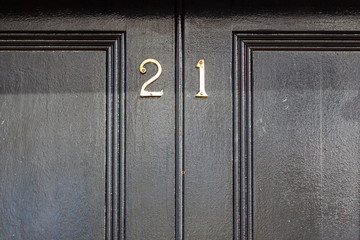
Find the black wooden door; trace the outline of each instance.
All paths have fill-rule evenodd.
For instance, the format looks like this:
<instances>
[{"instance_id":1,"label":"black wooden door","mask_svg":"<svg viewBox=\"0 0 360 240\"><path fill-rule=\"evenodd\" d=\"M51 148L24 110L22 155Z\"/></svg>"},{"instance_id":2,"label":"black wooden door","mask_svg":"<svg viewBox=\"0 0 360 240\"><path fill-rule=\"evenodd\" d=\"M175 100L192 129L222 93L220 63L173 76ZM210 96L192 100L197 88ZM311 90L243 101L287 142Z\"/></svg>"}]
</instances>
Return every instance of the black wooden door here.
<instances>
[{"instance_id":1,"label":"black wooden door","mask_svg":"<svg viewBox=\"0 0 360 240\"><path fill-rule=\"evenodd\" d=\"M8 1L0 6L0 239L196 239L360 239L359 158L359 114L360 18L355 14L360 7L351 1L333 2L330 6L320 2L259 1L169 1L91 1L87 2L62 0L58 2L28 1ZM148 91L163 91L162 97L140 97L140 88L160 69L151 63L146 64L147 72L143 75L138 69L145 59L156 59L163 69L158 80L147 87ZM199 70L195 65L204 58L207 99L194 97L199 89Z\"/></svg>"},{"instance_id":2,"label":"black wooden door","mask_svg":"<svg viewBox=\"0 0 360 240\"><path fill-rule=\"evenodd\" d=\"M175 237L175 130L175 33L174 6L173 2L163 3L103 1L10 1L1 3L0 38L0 170L0 239L27 239L31 240L70 239L123 239L126 234L126 239L170 239ZM157 72L155 65L147 64L147 74L140 74L139 64L147 58L155 58L161 63L163 70L160 79L146 90L163 90L165 94L160 98L139 98L141 85Z\"/></svg>"},{"instance_id":3,"label":"black wooden door","mask_svg":"<svg viewBox=\"0 0 360 240\"><path fill-rule=\"evenodd\" d=\"M185 210L184 235L186 239L350 239L360 239L359 156L359 116L360 39L358 34L360 17L348 13L359 8L358 3L343 1L322 2L318 1L224 1L205 4L197 1L185 1L184 36L185 78L185 187L184 202ZM195 65L199 59L205 59L207 99L194 98L198 85L198 73Z\"/></svg>"}]
</instances>

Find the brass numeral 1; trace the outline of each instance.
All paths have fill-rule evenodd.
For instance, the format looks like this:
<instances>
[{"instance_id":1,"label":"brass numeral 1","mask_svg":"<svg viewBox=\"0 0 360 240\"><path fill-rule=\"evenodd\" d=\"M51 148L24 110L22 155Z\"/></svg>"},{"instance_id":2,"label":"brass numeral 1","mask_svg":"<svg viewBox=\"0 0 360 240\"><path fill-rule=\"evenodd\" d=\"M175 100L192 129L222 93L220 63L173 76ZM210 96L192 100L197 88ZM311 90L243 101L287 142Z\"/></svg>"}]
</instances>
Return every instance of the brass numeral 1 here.
<instances>
[{"instance_id":1,"label":"brass numeral 1","mask_svg":"<svg viewBox=\"0 0 360 240\"><path fill-rule=\"evenodd\" d=\"M158 70L155 76L154 76L144 83L142 86L140 94L141 97L161 97L163 94L163 90L159 91L154 91L150 92L146 90L145 90L147 86L158 79L162 72L162 68L160 64L157 60L153 59L147 59L143 61L140 66L140 72L144 75L147 71L145 67L143 66L146 65L148 63L153 63L157 66Z\"/></svg>"},{"instance_id":2,"label":"brass numeral 1","mask_svg":"<svg viewBox=\"0 0 360 240\"><path fill-rule=\"evenodd\" d=\"M208 96L205 90L205 64L204 59L200 59L196 66L198 69L199 67L199 91L196 95L196 97L203 98L209 97Z\"/></svg>"}]
</instances>

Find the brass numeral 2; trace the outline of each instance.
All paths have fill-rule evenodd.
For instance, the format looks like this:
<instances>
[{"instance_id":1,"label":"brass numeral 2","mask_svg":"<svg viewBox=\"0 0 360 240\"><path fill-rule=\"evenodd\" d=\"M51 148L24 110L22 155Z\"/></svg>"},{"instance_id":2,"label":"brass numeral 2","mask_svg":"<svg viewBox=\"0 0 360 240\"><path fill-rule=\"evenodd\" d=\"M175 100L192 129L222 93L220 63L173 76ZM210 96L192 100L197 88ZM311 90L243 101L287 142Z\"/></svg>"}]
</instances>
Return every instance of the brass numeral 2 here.
<instances>
[{"instance_id":1,"label":"brass numeral 2","mask_svg":"<svg viewBox=\"0 0 360 240\"><path fill-rule=\"evenodd\" d=\"M157 60L153 59L147 59L143 61L140 66L140 72L144 75L147 71L145 67L143 66L146 65L148 63L153 63L157 66L158 70L155 76L154 76L144 83L142 86L140 94L141 97L161 97L163 94L163 90L159 91L154 91L150 92L146 90L145 91L146 87L158 79L162 72L162 68L160 64Z\"/></svg>"}]
</instances>

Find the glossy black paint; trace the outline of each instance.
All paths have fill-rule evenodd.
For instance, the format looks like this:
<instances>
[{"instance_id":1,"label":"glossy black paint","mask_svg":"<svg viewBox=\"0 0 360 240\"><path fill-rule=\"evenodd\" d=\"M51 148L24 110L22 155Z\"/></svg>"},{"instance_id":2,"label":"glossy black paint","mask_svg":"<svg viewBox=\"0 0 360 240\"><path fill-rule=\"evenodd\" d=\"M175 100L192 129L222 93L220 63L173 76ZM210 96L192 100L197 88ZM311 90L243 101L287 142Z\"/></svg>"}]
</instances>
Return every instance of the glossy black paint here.
<instances>
[{"instance_id":1,"label":"glossy black paint","mask_svg":"<svg viewBox=\"0 0 360 240\"><path fill-rule=\"evenodd\" d=\"M252 57L253 94L252 98L253 146L253 219L254 239L358 239L360 218L359 205L359 163L357 145L359 141L358 128L359 113L353 109L358 105L359 86L358 81L359 72L357 67L359 60L358 43L346 44L346 38L355 36L343 36L340 41L335 41L336 36L320 35L318 42L297 42L281 51L276 46L272 51L268 45L262 50L254 50ZM326 41L330 46L314 50L303 46L310 44L315 48L321 46ZM284 45L297 41L303 37L301 35L285 41ZM333 51L332 47L339 47Z\"/></svg>"},{"instance_id":2,"label":"glossy black paint","mask_svg":"<svg viewBox=\"0 0 360 240\"><path fill-rule=\"evenodd\" d=\"M185 30L185 140L185 237L192 239L359 239L359 170L357 128L356 117L350 120L349 115L355 116L356 108L344 110L344 106L355 105L358 91L356 87L358 76L357 67L358 31L359 17L341 8L336 12L326 7L322 8L323 12L307 8L306 3L297 9L283 8L274 4L269 11L264 11L266 4L255 9L233 5L228 1L200 6L197 2L185 1ZM198 86L195 65L199 58L205 58L207 86L209 93L208 103L201 106L201 101L193 97ZM290 99L281 97L283 93L295 100L290 105L282 106ZM350 11L359 11L355 5ZM352 86L352 94L346 86Z\"/></svg>"},{"instance_id":3,"label":"glossy black paint","mask_svg":"<svg viewBox=\"0 0 360 240\"><path fill-rule=\"evenodd\" d=\"M116 173L115 167L118 161L116 148L108 152L105 144L115 145L119 144L112 134L118 130L118 121L110 121L119 105L111 105L118 96L113 93L120 76L118 54L124 40L122 33L112 35L102 34L17 34L1 34L1 91L2 141L1 154L3 167L1 173L1 220L2 224L1 239L37 239L102 238L109 233L111 222L118 217L111 212L112 204L117 204L117 200L113 198L117 184L104 184L107 180L111 181ZM88 117L95 112L95 117Z\"/></svg>"},{"instance_id":4,"label":"glossy black paint","mask_svg":"<svg viewBox=\"0 0 360 240\"><path fill-rule=\"evenodd\" d=\"M3 124L1 131L1 185L0 208L1 214L0 239L125 239L166 239L175 237L175 146L175 133L174 32L173 3L170 8L162 7L157 17L140 15L130 9L115 9L125 14L116 14L100 12L91 14L81 9L51 11L51 7L24 9L24 13L7 11L5 5L0 22L0 38L2 66L1 91L1 116ZM140 86L157 71L153 65L147 66L149 74L141 75L138 69L141 62L147 58L155 58L160 61L164 70L158 81L150 86L149 90L164 89L165 95L158 99L143 99L139 97ZM74 6L69 2L65 7Z\"/></svg>"},{"instance_id":5,"label":"glossy black paint","mask_svg":"<svg viewBox=\"0 0 360 240\"><path fill-rule=\"evenodd\" d=\"M0 3L0 239L359 239L359 188L358 85L360 6L356 1L232 1L78 1L33 1L12 0ZM150 63L147 74L141 75L137 67L147 58L155 58L162 64L163 72L159 79L149 86L149 90L165 90L162 98L140 98L139 93L142 84L157 71ZM195 63L205 58L207 99L194 98L198 88L198 70Z\"/></svg>"}]
</instances>

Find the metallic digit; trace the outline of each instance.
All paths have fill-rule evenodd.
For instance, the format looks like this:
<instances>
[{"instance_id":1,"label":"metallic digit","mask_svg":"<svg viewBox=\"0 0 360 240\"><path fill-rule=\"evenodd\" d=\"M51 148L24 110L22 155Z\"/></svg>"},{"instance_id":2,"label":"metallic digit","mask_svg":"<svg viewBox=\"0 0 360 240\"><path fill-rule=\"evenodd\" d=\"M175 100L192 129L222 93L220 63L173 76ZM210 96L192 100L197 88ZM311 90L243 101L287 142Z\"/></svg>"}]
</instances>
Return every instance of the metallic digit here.
<instances>
[{"instance_id":1,"label":"metallic digit","mask_svg":"<svg viewBox=\"0 0 360 240\"><path fill-rule=\"evenodd\" d=\"M158 71L155 76L154 76L144 83L142 86L140 94L141 97L161 97L163 94L163 90L150 92L146 90L145 90L147 86L158 79L162 72L162 68L160 64L157 60L153 59L147 59L143 61L140 66L140 72L144 75L147 71L145 67L143 66L146 65L148 63L153 63L157 66L158 70Z\"/></svg>"},{"instance_id":2,"label":"metallic digit","mask_svg":"<svg viewBox=\"0 0 360 240\"><path fill-rule=\"evenodd\" d=\"M198 69L199 67L199 91L196 95L196 97L203 98L209 97L208 96L205 90L205 66L204 59L201 59L196 66Z\"/></svg>"}]
</instances>

